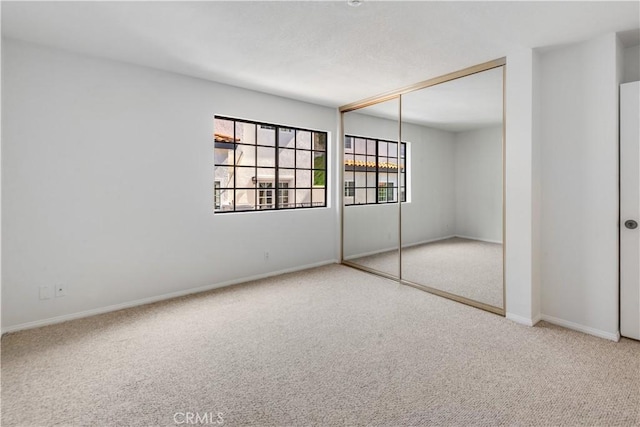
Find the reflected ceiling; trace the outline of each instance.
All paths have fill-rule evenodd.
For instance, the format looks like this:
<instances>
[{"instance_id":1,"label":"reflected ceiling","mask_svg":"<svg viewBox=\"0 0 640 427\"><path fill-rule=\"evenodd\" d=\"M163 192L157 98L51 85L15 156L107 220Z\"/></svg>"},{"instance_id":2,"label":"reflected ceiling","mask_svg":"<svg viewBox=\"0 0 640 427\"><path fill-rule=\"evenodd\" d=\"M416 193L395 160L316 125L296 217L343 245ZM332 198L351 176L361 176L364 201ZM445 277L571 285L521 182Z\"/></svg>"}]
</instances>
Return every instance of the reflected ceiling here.
<instances>
[{"instance_id":1,"label":"reflected ceiling","mask_svg":"<svg viewBox=\"0 0 640 427\"><path fill-rule=\"evenodd\" d=\"M402 110L402 121L452 132L464 131L502 124L503 110L503 77L503 68L499 67L416 91L403 95ZM380 103L359 111L360 113L394 120L398 117L397 106Z\"/></svg>"}]
</instances>

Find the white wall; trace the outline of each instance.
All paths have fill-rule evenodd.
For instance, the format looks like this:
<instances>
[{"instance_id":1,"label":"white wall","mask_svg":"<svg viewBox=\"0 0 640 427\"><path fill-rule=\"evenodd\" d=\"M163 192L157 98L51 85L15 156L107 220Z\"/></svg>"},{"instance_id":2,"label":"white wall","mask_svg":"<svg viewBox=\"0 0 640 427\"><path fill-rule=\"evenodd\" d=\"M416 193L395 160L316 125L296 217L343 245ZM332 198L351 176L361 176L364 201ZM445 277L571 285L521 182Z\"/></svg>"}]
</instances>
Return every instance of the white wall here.
<instances>
[{"instance_id":1,"label":"white wall","mask_svg":"<svg viewBox=\"0 0 640 427\"><path fill-rule=\"evenodd\" d=\"M622 83L632 82L640 80L640 44L635 46L625 48L623 52L623 74Z\"/></svg>"},{"instance_id":2,"label":"white wall","mask_svg":"<svg viewBox=\"0 0 640 427\"><path fill-rule=\"evenodd\" d=\"M526 325L533 325L539 320L540 314L535 304L535 295L539 290L539 284L533 281L535 255L533 251L534 243L534 185L533 104L533 73L534 55L531 49L522 48L511 51L507 56L505 96L506 100L505 173L505 200L506 204L505 233L505 250L506 314L507 318Z\"/></svg>"},{"instance_id":3,"label":"white wall","mask_svg":"<svg viewBox=\"0 0 640 427\"><path fill-rule=\"evenodd\" d=\"M2 323L5 330L85 311L101 309L211 285L216 286L246 278L335 260L338 236L336 207L306 210L213 215L213 115L219 114L333 132L337 127L335 110L159 71L64 52L10 40L3 40L2 152ZM63 283L69 288L67 297L38 300L38 287ZM335 159L335 139L332 133L329 158ZM330 204L335 201L335 182L331 182ZM336 165L333 159L329 165L331 177ZM264 258L264 251L271 253L267 262Z\"/></svg>"},{"instance_id":4,"label":"white wall","mask_svg":"<svg viewBox=\"0 0 640 427\"><path fill-rule=\"evenodd\" d=\"M546 52L540 56L540 105L541 183L542 198L541 213L541 248L542 310L544 319L615 340L618 333L618 152L617 129L619 46L614 33L596 39Z\"/></svg>"},{"instance_id":5,"label":"white wall","mask_svg":"<svg viewBox=\"0 0 640 427\"><path fill-rule=\"evenodd\" d=\"M455 212L455 232L457 236L500 243L502 243L503 212L502 189L502 125L487 128L455 133Z\"/></svg>"},{"instance_id":6,"label":"white wall","mask_svg":"<svg viewBox=\"0 0 640 427\"><path fill-rule=\"evenodd\" d=\"M532 313L535 313L534 323L538 321L541 317L541 265L542 267L541 258L542 249L541 238L541 226L542 218L541 214L542 198L542 188L541 179L542 167L540 131L541 131L541 87L540 54L534 50L532 57L532 88L533 92L532 101L532 137L531 170L532 185L531 192L532 211L531 242L532 257L531 280L531 301Z\"/></svg>"}]
</instances>

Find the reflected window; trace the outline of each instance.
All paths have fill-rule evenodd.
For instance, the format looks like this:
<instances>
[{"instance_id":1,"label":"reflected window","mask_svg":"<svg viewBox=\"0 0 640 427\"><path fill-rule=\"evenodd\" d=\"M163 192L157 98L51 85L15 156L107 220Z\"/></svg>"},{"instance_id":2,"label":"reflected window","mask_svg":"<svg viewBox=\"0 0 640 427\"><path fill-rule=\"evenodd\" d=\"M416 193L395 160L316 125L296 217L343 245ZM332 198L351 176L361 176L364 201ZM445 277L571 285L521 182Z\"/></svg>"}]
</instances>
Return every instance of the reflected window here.
<instances>
[{"instance_id":1,"label":"reflected window","mask_svg":"<svg viewBox=\"0 0 640 427\"><path fill-rule=\"evenodd\" d=\"M318 207L326 207L327 179L327 133L266 123L255 122L214 116L214 212L231 212Z\"/></svg>"},{"instance_id":2,"label":"reflected window","mask_svg":"<svg viewBox=\"0 0 640 427\"><path fill-rule=\"evenodd\" d=\"M220 209L221 204L220 199L221 201L221 185L220 181L215 181L214 184L214 203L215 209Z\"/></svg>"},{"instance_id":3,"label":"reflected window","mask_svg":"<svg viewBox=\"0 0 640 427\"><path fill-rule=\"evenodd\" d=\"M402 142L398 148L398 142L351 135L346 135L344 147L344 183L345 205L377 204L384 203L397 203L399 194L402 202L406 202L406 142Z\"/></svg>"},{"instance_id":4,"label":"reflected window","mask_svg":"<svg viewBox=\"0 0 640 427\"><path fill-rule=\"evenodd\" d=\"M386 183L388 182L380 182L378 185L378 202L394 202L395 200L394 184L392 182Z\"/></svg>"},{"instance_id":5,"label":"reflected window","mask_svg":"<svg viewBox=\"0 0 640 427\"><path fill-rule=\"evenodd\" d=\"M345 197L354 197L355 195L355 182L353 181L345 181Z\"/></svg>"}]
</instances>

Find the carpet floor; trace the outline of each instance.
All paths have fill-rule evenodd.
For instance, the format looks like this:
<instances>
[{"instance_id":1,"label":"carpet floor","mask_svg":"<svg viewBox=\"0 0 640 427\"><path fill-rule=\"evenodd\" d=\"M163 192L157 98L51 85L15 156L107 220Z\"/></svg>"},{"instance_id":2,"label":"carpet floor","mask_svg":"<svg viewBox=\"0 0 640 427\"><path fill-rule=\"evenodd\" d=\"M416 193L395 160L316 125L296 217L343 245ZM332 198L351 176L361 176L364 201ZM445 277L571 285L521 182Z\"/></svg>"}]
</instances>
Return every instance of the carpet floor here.
<instances>
[{"instance_id":1,"label":"carpet floor","mask_svg":"<svg viewBox=\"0 0 640 427\"><path fill-rule=\"evenodd\" d=\"M503 245L455 237L434 242L403 248L402 263L402 277L406 280L434 288L503 309ZM391 275L398 275L398 252L395 250L353 259L349 261Z\"/></svg>"},{"instance_id":2,"label":"carpet floor","mask_svg":"<svg viewBox=\"0 0 640 427\"><path fill-rule=\"evenodd\" d=\"M189 412L210 424L236 426L321 426L368 425L388 426L603 425L640 425L640 342L622 339L619 344L544 323L529 329L504 318L343 266L331 265L144 306L10 334L2 337L2 426L98 426L121 425L144 426L185 424Z\"/></svg>"}]
</instances>

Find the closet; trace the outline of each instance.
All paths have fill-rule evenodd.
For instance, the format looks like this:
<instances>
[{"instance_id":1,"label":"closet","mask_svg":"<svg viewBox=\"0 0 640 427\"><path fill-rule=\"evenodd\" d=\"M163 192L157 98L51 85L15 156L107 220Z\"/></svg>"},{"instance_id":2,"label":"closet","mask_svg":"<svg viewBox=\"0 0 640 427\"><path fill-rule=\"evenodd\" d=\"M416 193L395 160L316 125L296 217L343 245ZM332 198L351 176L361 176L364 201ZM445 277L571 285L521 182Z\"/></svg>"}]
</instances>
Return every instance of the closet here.
<instances>
[{"instance_id":1,"label":"closet","mask_svg":"<svg viewBox=\"0 0 640 427\"><path fill-rule=\"evenodd\" d=\"M341 107L342 119L342 263L375 274L451 299L499 314L505 314L504 291L504 81L506 65L503 58L429 80L392 92Z\"/></svg>"}]
</instances>

